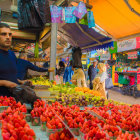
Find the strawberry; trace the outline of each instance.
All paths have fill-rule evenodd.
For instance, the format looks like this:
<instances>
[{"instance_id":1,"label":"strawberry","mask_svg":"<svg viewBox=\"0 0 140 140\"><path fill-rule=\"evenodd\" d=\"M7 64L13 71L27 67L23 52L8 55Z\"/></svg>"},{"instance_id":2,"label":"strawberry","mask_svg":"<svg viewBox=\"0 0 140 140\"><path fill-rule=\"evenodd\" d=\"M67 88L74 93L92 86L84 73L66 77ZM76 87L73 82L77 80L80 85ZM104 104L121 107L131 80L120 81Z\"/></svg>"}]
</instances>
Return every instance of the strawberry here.
<instances>
[{"instance_id":1,"label":"strawberry","mask_svg":"<svg viewBox=\"0 0 140 140\"><path fill-rule=\"evenodd\" d=\"M12 135L9 140L15 140L15 139Z\"/></svg>"},{"instance_id":2,"label":"strawberry","mask_svg":"<svg viewBox=\"0 0 140 140\"><path fill-rule=\"evenodd\" d=\"M29 129L26 131L27 135L34 136L35 136L35 133L33 129Z\"/></svg>"}]
</instances>

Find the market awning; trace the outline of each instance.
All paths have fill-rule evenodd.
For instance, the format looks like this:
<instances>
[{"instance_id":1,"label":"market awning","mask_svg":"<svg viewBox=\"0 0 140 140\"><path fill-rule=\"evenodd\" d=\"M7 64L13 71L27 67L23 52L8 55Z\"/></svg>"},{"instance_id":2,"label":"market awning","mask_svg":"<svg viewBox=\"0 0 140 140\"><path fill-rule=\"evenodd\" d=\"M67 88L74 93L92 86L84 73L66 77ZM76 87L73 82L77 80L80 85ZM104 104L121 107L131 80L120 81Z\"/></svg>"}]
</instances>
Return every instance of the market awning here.
<instances>
[{"instance_id":1,"label":"market awning","mask_svg":"<svg viewBox=\"0 0 140 140\"><path fill-rule=\"evenodd\" d=\"M76 23L77 24L66 24L61 28L58 30L58 34L60 34L62 38L63 37L64 37L66 41L70 43L73 46L81 47L83 50L87 50L100 49L108 47L111 47L110 42L112 42L112 39L99 33L93 29L92 28L88 28L88 26L86 25L80 25Z\"/></svg>"},{"instance_id":2,"label":"market awning","mask_svg":"<svg viewBox=\"0 0 140 140\"><path fill-rule=\"evenodd\" d=\"M90 5L94 6L93 7L92 10L94 13L95 23L98 25L111 35L114 39L118 39L121 40L140 36L140 0L88 0ZM78 3L72 2L72 5L76 6L77 4ZM81 0L79 1L83 1L86 3L87 0Z\"/></svg>"},{"instance_id":3,"label":"market awning","mask_svg":"<svg viewBox=\"0 0 140 140\"><path fill-rule=\"evenodd\" d=\"M123 38L124 37L136 36L140 36L140 16L139 16L129 9L126 3L125 2L126 0L89 0L89 4L90 4L93 6L92 11L93 9L96 24L97 24L106 31L114 37L114 38L119 39ZM127 0L131 7L136 11L140 14L140 0Z\"/></svg>"}]
</instances>

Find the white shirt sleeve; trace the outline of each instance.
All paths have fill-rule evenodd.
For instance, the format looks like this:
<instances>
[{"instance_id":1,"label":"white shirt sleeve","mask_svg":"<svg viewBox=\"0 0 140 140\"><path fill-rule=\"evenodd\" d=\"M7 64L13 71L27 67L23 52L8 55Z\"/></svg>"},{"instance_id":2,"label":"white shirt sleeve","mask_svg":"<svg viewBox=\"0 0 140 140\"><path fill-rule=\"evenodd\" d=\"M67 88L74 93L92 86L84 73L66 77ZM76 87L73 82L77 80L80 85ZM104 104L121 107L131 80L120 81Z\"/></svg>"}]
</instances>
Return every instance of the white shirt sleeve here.
<instances>
[{"instance_id":1,"label":"white shirt sleeve","mask_svg":"<svg viewBox=\"0 0 140 140\"><path fill-rule=\"evenodd\" d=\"M101 78L100 76L100 81L101 83L105 81L108 77L107 72L103 72Z\"/></svg>"}]
</instances>

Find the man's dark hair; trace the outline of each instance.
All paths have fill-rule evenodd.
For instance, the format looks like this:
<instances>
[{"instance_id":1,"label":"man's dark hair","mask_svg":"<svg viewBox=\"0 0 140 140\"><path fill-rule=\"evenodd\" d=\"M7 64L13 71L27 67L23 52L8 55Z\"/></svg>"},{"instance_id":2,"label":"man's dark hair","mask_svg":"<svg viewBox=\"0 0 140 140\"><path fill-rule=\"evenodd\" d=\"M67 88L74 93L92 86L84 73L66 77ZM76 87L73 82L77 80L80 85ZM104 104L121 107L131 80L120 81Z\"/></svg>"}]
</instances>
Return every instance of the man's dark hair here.
<instances>
[{"instance_id":1,"label":"man's dark hair","mask_svg":"<svg viewBox=\"0 0 140 140\"><path fill-rule=\"evenodd\" d=\"M8 24L4 23L0 23L0 28L10 28L10 26Z\"/></svg>"},{"instance_id":2,"label":"man's dark hair","mask_svg":"<svg viewBox=\"0 0 140 140\"><path fill-rule=\"evenodd\" d=\"M65 68L65 65L63 61L60 61L59 64L59 66Z\"/></svg>"}]
</instances>

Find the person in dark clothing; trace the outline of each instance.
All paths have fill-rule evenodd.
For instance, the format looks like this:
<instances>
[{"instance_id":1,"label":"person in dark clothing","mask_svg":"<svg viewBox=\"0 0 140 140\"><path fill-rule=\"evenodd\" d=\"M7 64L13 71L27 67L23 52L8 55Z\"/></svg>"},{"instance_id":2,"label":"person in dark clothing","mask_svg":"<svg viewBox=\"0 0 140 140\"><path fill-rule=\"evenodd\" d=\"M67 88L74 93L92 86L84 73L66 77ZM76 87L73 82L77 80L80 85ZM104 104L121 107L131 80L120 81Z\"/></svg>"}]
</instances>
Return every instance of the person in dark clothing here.
<instances>
[{"instance_id":1,"label":"person in dark clothing","mask_svg":"<svg viewBox=\"0 0 140 140\"><path fill-rule=\"evenodd\" d=\"M63 61L60 61L59 64L59 68L56 72L56 76L57 74L60 78L61 83L63 83L63 78L65 70L65 65Z\"/></svg>"},{"instance_id":2,"label":"person in dark clothing","mask_svg":"<svg viewBox=\"0 0 140 140\"><path fill-rule=\"evenodd\" d=\"M17 78L21 80L24 80L25 78L25 76L28 70L29 69L40 72L46 72L49 70L45 68L41 68L35 65L34 65L30 62L26 60L27 58L26 54L22 54L24 53L20 54L19 58L17 60Z\"/></svg>"},{"instance_id":3,"label":"person in dark clothing","mask_svg":"<svg viewBox=\"0 0 140 140\"><path fill-rule=\"evenodd\" d=\"M22 82L23 81L18 81L16 76L17 72L16 63L16 58L15 54L11 51L9 49L11 45L12 41L12 33L10 28L9 25L8 25L4 23L0 23L0 96L12 96L12 94L9 90L9 88L13 88L17 86L20 83L18 82Z\"/></svg>"},{"instance_id":4,"label":"person in dark clothing","mask_svg":"<svg viewBox=\"0 0 140 140\"><path fill-rule=\"evenodd\" d=\"M93 63L94 64L90 66L88 70L88 74L90 82L90 86L89 84L91 90L92 88L93 90L93 85L92 81L93 81L97 73L97 62L98 64L97 60L94 60Z\"/></svg>"},{"instance_id":5,"label":"person in dark clothing","mask_svg":"<svg viewBox=\"0 0 140 140\"><path fill-rule=\"evenodd\" d=\"M46 61L43 65L44 68L48 68L49 67L49 63L47 62Z\"/></svg>"},{"instance_id":6,"label":"person in dark clothing","mask_svg":"<svg viewBox=\"0 0 140 140\"><path fill-rule=\"evenodd\" d=\"M58 75L63 77L65 70L65 65L63 61L60 61L59 64L59 70L58 68L57 73Z\"/></svg>"}]
</instances>

